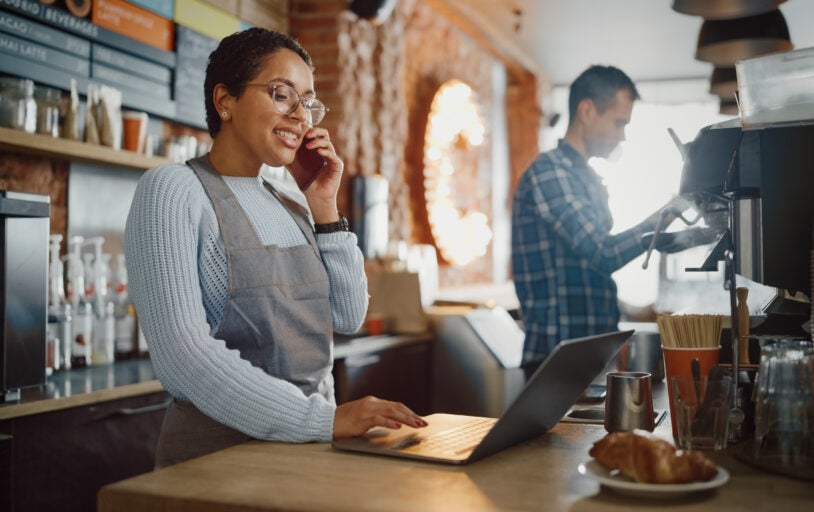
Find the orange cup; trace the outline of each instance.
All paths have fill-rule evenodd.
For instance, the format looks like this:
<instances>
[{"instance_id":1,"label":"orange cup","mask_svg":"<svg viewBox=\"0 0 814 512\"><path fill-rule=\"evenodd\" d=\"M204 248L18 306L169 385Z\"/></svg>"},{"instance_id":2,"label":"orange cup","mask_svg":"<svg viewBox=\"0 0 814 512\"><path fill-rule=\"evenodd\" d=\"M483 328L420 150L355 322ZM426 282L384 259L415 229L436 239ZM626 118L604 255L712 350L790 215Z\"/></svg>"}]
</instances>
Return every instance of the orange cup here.
<instances>
[{"instance_id":1,"label":"orange cup","mask_svg":"<svg viewBox=\"0 0 814 512\"><path fill-rule=\"evenodd\" d=\"M676 419L674 411L672 384L672 377L679 376L686 376L692 378L692 369L691 371L692 360L697 358L699 362L700 376L702 379L708 375L711 368L717 365L719 361L720 346L705 348L672 348L663 346L666 379L668 388L668 400L673 437L677 442L678 438Z\"/></svg>"},{"instance_id":2,"label":"orange cup","mask_svg":"<svg viewBox=\"0 0 814 512\"><path fill-rule=\"evenodd\" d=\"M375 313L369 313L366 319L366 326L367 334L371 336L375 336L382 335L385 330L385 319L383 315Z\"/></svg>"},{"instance_id":3,"label":"orange cup","mask_svg":"<svg viewBox=\"0 0 814 512\"><path fill-rule=\"evenodd\" d=\"M123 146L125 150L141 153L143 153L145 144L146 134L148 120L148 116L145 112L125 111L122 113L123 131Z\"/></svg>"}]
</instances>

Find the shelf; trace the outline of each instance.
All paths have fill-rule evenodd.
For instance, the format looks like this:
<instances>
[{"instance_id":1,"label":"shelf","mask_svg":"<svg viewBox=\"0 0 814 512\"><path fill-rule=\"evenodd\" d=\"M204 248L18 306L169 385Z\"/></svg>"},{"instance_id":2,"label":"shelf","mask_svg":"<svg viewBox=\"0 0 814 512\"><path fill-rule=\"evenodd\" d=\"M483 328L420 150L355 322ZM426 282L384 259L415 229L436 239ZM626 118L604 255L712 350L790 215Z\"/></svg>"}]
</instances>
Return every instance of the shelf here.
<instances>
[{"instance_id":1,"label":"shelf","mask_svg":"<svg viewBox=\"0 0 814 512\"><path fill-rule=\"evenodd\" d=\"M158 165L171 162L166 157L151 157L125 150L114 150L108 147L77 141L52 137L39 134L31 134L17 130L0 127L0 151L26 154L64 160L81 161L89 163L111 165L143 171Z\"/></svg>"}]
</instances>

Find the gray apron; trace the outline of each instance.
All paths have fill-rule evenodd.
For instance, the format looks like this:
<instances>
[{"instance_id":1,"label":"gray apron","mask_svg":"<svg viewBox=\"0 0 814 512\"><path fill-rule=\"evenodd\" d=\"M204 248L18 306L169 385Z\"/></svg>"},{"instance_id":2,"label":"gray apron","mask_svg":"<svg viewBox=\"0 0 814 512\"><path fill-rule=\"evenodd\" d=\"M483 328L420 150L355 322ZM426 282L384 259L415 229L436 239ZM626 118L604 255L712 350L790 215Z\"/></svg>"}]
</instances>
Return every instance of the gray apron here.
<instances>
[{"instance_id":1,"label":"gray apron","mask_svg":"<svg viewBox=\"0 0 814 512\"><path fill-rule=\"evenodd\" d=\"M317 392L333 403L332 358L332 323L329 299L329 281L318 250L315 237L305 208L280 194L266 182L273 195L285 206L310 243L293 247L263 246L253 226L230 189L205 156L187 162L195 172L212 202L226 250L229 280L228 296L222 320L214 337L225 340L227 348L239 350L241 356L270 375L294 383L306 396ZM205 415L190 402L174 399L166 412L156 449L156 468L163 467L219 450L250 440L250 436L224 425Z\"/></svg>"}]
</instances>

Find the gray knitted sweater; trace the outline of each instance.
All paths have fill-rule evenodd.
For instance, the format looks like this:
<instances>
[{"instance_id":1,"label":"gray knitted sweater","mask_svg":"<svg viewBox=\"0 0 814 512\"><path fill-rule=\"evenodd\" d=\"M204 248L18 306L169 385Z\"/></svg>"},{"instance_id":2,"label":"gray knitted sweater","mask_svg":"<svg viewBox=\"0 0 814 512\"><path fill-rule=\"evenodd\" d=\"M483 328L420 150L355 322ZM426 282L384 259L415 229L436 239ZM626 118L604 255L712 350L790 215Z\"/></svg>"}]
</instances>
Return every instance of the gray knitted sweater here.
<instances>
[{"instance_id":1,"label":"gray knitted sweater","mask_svg":"<svg viewBox=\"0 0 814 512\"><path fill-rule=\"evenodd\" d=\"M306 396L293 384L271 376L239 357L238 351L227 349L224 342L211 336L217 331L227 299L228 276L225 249L215 213L203 187L190 167L180 164L166 164L147 171L139 182L130 210L125 231L125 248L131 298L138 312L140 324L147 339L155 372L165 389L174 397L189 401L207 415L226 425L259 439L294 442L331 441L335 404L318 394ZM330 298L334 331L344 333L354 333L363 322L368 303L367 286L362 257L354 233L341 232L317 235L317 243L330 280ZM284 247L308 243L294 220L264 185L260 177L223 177L248 216L263 244ZM305 199L299 191L277 188L305 206Z\"/></svg>"}]
</instances>

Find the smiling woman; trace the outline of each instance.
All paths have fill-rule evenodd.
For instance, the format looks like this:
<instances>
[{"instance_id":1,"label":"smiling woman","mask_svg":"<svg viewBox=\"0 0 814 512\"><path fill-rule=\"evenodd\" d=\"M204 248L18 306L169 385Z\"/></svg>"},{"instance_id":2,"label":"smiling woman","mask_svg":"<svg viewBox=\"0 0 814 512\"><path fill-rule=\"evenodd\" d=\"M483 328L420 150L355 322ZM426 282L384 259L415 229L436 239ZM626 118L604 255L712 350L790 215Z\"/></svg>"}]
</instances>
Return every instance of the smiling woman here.
<instances>
[{"instance_id":1,"label":"smiling woman","mask_svg":"<svg viewBox=\"0 0 814 512\"><path fill-rule=\"evenodd\" d=\"M156 452L157 466L166 466L253 439L295 442L328 441L336 437L359 435L371 427L423 426L423 420L402 404L370 397L336 406L331 372L333 332L352 334L364 320L368 301L363 261L356 239L338 213L336 199L344 165L335 150L327 129L316 125L328 111L316 97L310 56L296 41L281 33L255 28L225 37L210 56L204 85L208 128L214 140L210 153L182 164L166 164L147 171L138 185L127 221L125 244L132 298L148 343L156 375L173 398L165 417ZM303 193L259 177L262 166L291 166L300 147L316 152L326 165Z\"/></svg>"}]
</instances>

